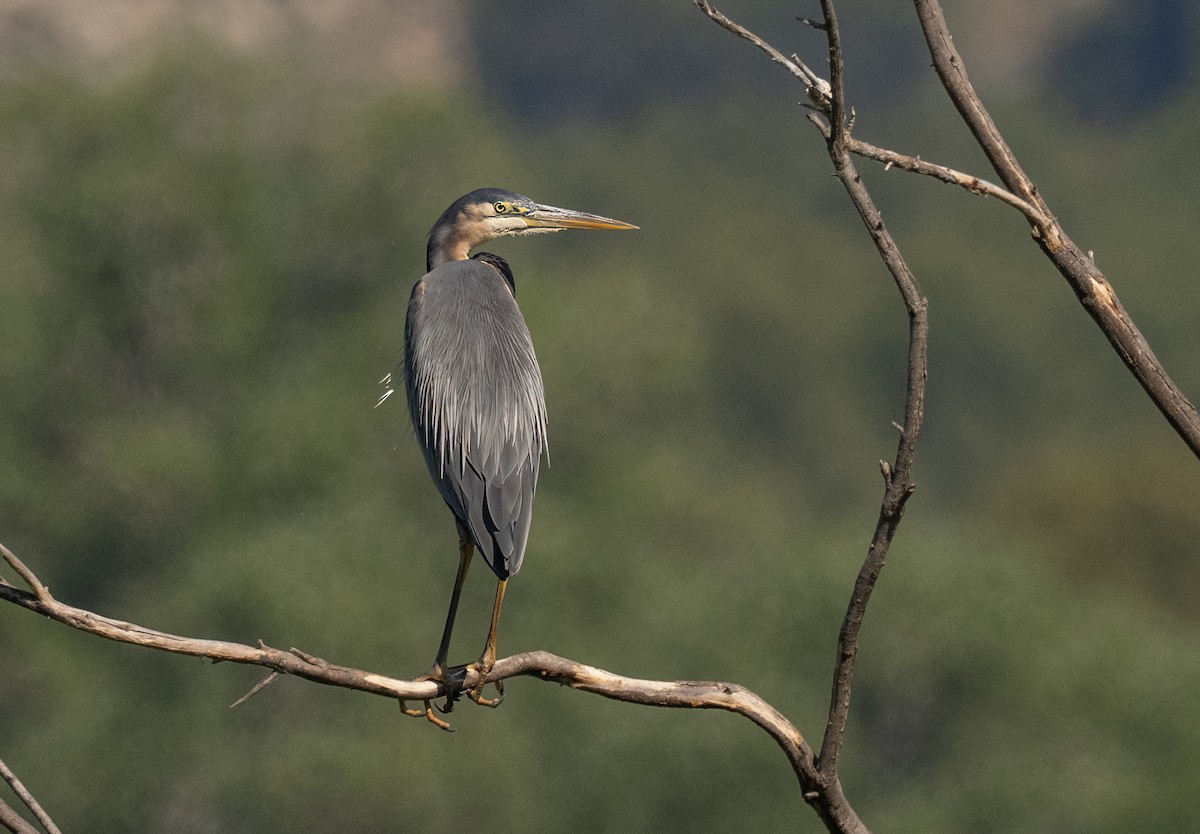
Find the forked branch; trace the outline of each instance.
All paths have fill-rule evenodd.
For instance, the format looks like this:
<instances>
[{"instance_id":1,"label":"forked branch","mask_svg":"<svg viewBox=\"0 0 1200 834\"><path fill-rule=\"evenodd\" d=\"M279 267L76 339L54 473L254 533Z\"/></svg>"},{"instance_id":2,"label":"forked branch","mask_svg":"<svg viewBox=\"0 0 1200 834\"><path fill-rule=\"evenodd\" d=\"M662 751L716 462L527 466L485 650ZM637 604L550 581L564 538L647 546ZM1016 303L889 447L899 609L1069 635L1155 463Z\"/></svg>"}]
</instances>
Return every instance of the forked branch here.
<instances>
[{"instance_id":1,"label":"forked branch","mask_svg":"<svg viewBox=\"0 0 1200 834\"><path fill-rule=\"evenodd\" d=\"M49 815L11 769L4 762L0 760L0 780L4 781L30 812L43 828L46 834L61 834L60 830ZM36 829L6 803L0 800L0 825L14 834L38 834Z\"/></svg>"},{"instance_id":2,"label":"forked branch","mask_svg":"<svg viewBox=\"0 0 1200 834\"><path fill-rule=\"evenodd\" d=\"M38 834L37 830L6 803L0 800L0 827L14 834Z\"/></svg>"},{"instance_id":3,"label":"forked branch","mask_svg":"<svg viewBox=\"0 0 1200 834\"><path fill-rule=\"evenodd\" d=\"M1041 219L1033 221L1033 234L1042 250L1070 285L1084 307L1156 406L1196 456L1200 458L1200 413L1169 375L1121 303L1114 289L1089 256L1069 237L1008 145L970 82L963 59L955 47L939 0L913 0L934 65L943 86L998 175L1008 188L1036 208Z\"/></svg>"},{"instance_id":4,"label":"forked branch","mask_svg":"<svg viewBox=\"0 0 1200 834\"><path fill-rule=\"evenodd\" d=\"M847 136L846 146L850 153L956 185L972 192L994 197L1020 211L1029 222L1036 241L1069 285L1137 381L1196 457L1200 458L1200 412L1172 379L1118 298L1115 290L1091 258L1067 234L1006 141L969 80L965 63L954 44L939 0L914 0L920 23L939 79L1004 186L995 185L980 177L893 151ZM725 28L761 48L803 82L811 98L813 90L830 87L797 59L786 60L779 51L711 6L706 0L693 0L702 11ZM815 115L810 117L829 139L829 126ZM841 72L841 64L832 62L831 78ZM829 114L833 103L819 110ZM833 4L823 3L828 12Z\"/></svg>"},{"instance_id":5,"label":"forked branch","mask_svg":"<svg viewBox=\"0 0 1200 834\"><path fill-rule=\"evenodd\" d=\"M1035 239L1063 276L1152 400L1196 455L1200 457L1200 414L1168 375L1095 263L1069 238L1004 139L970 83L963 60L955 48L938 0L913 0L940 80L999 177L1003 188L979 177L876 146L851 136L853 117L845 101L841 40L834 0L820 0L825 21L813 25L827 35L830 81L827 85L796 57L787 62L776 48L711 6L707 0L693 0L716 23L759 47L803 82L812 101L814 90L828 91L828 98L809 117L825 138L832 163L900 291L910 318L908 389L895 465L880 462L887 488L868 555L861 567L839 637L832 702L817 768L824 779L836 778L838 758L846 727L860 629L865 611L907 499L914 488L909 476L923 414L927 330L926 303L851 160L853 154L956 185L974 193L995 197L1020 211L1029 222Z\"/></svg>"}]
</instances>

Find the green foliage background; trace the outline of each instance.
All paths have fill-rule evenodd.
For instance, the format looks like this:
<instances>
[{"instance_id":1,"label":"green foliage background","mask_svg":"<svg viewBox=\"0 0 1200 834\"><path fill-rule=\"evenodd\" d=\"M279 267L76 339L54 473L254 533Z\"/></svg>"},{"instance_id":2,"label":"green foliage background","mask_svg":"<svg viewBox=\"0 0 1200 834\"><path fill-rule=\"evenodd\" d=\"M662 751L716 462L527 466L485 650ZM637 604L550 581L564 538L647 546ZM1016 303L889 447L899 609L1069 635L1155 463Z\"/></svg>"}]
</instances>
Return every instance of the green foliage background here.
<instances>
[{"instance_id":1,"label":"green foliage background","mask_svg":"<svg viewBox=\"0 0 1200 834\"><path fill-rule=\"evenodd\" d=\"M333 661L406 677L425 671L435 648L455 563L453 523L429 483L398 398L374 409L379 379L400 359L403 313L431 221L461 192L489 184L641 224L636 235L565 235L491 245L511 260L546 378L553 460L540 485L527 568L511 586L500 650L547 649L630 676L735 679L766 697L816 738L822 726L837 627L878 508L878 458L891 457L902 398L905 319L894 290L827 167L817 136L775 82L697 100L651 99L634 118L537 121L509 111L483 88L442 93L342 87L289 58L239 58L196 44L123 77L91 81L45 72L0 81L0 535L68 602L171 632L300 648ZM1200 645L1194 601L1200 577L1197 467L1032 244L1018 216L997 204L863 164L873 188L932 305L929 414L913 501L867 620L844 776L850 799L879 832L1174 831L1200 829ZM0 611L0 751L68 832L403 831L450 825L501 831L819 830L777 749L747 723L723 714L658 712L515 680L500 711L459 708L452 736L402 717L393 703L285 679L231 712L261 672L109 645L8 607ZM1001 102L996 116L1066 225L1097 258L1185 391L1200 392L1195 167L1186 164L1200 120L1194 91L1130 123L1099 129L1034 100ZM984 168L931 86L912 100L862 111L862 136L975 172ZM469 584L455 654L472 658L485 631L492 584L480 569ZM715 61L742 47L711 31Z\"/></svg>"}]
</instances>

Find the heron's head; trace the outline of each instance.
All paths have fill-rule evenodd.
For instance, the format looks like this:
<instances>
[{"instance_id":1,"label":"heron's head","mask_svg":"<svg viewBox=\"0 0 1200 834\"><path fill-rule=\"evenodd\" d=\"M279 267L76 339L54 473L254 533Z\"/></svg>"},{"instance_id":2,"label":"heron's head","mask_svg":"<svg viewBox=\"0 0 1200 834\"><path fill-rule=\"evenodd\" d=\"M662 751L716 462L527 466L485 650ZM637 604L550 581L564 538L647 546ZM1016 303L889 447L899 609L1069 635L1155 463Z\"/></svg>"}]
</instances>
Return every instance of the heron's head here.
<instances>
[{"instance_id":1,"label":"heron's head","mask_svg":"<svg viewBox=\"0 0 1200 834\"><path fill-rule=\"evenodd\" d=\"M465 260L473 248L498 237L573 229L619 230L638 228L633 225L597 215L539 204L527 197L498 188L484 188L472 192L456 200L442 215L431 230L428 245L427 268L431 270L441 263L453 260Z\"/></svg>"}]
</instances>

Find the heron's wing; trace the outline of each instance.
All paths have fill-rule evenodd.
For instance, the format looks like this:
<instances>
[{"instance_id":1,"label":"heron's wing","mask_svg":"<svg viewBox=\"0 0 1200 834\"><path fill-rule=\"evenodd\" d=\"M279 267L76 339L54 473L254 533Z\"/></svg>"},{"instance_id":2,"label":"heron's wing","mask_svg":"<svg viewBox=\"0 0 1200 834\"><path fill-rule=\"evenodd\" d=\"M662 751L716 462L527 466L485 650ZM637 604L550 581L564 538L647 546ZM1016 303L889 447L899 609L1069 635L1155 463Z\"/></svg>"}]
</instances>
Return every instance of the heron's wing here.
<instances>
[{"instance_id":1,"label":"heron's wing","mask_svg":"<svg viewBox=\"0 0 1200 834\"><path fill-rule=\"evenodd\" d=\"M502 275L491 266L473 261L455 261L438 266L415 286L406 322L405 372L410 411L427 464L440 493L465 528L469 529L484 558L501 579L518 571L526 545L541 453L545 447L545 411L541 378L528 331Z\"/></svg>"},{"instance_id":2,"label":"heron's wing","mask_svg":"<svg viewBox=\"0 0 1200 834\"><path fill-rule=\"evenodd\" d=\"M469 455L466 470L451 476L448 486L457 493L467 514L467 524L484 558L500 578L515 574L521 566L530 528L532 506L538 471L538 459L525 455L518 467L503 477L478 471Z\"/></svg>"}]
</instances>

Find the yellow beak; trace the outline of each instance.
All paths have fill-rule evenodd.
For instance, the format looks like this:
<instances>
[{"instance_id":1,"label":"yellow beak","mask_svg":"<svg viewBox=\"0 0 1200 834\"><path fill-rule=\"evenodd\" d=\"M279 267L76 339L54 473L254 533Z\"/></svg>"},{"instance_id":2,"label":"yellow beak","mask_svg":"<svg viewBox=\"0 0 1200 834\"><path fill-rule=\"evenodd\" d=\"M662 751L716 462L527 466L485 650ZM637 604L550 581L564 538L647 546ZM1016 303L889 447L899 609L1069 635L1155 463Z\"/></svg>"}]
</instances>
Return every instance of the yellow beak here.
<instances>
[{"instance_id":1,"label":"yellow beak","mask_svg":"<svg viewBox=\"0 0 1200 834\"><path fill-rule=\"evenodd\" d=\"M538 205L535 209L524 215L528 227L535 227L569 229L624 230L638 229L639 227L625 222L593 214L543 205Z\"/></svg>"}]
</instances>

